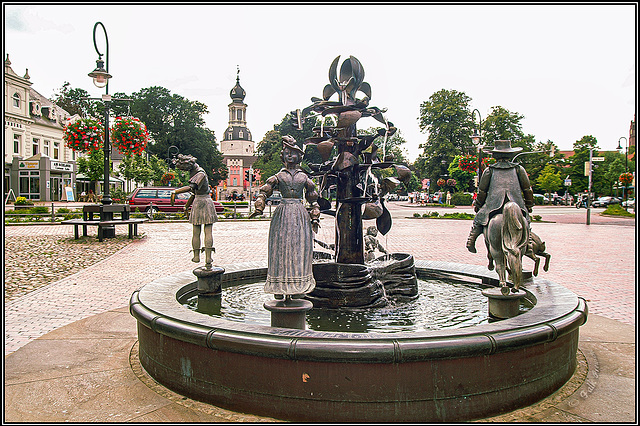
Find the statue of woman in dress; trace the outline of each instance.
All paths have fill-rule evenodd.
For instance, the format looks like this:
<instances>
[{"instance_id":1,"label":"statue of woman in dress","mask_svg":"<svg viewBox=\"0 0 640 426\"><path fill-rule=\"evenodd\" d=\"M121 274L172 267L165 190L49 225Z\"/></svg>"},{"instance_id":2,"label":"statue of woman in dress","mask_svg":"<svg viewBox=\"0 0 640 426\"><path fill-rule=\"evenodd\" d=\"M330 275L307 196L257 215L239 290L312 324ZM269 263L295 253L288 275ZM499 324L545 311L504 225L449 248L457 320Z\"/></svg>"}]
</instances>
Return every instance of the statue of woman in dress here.
<instances>
[{"instance_id":1,"label":"statue of woman in dress","mask_svg":"<svg viewBox=\"0 0 640 426\"><path fill-rule=\"evenodd\" d=\"M196 263L200 263L200 252L205 251L205 267L210 268L212 264L212 252L214 252L212 230L213 224L218 220L213 201L210 194L210 189L207 174L196 162L196 158L190 155L186 155L178 154L176 161L176 167L181 170L189 171L190 175L188 186L184 186L171 192L171 205L175 204L175 195L180 193L191 192L191 196L183 208L187 212L191 205L191 212L189 215L189 222L193 225L192 246L194 254L192 261ZM202 249L200 236L204 224L204 246Z\"/></svg>"},{"instance_id":2,"label":"statue of woman in dress","mask_svg":"<svg viewBox=\"0 0 640 426\"><path fill-rule=\"evenodd\" d=\"M255 204L256 214L262 214L266 199L277 188L284 198L274 211L270 226L268 242L268 265L267 280L264 288L266 293L274 294L275 299L288 299L301 297L315 288L315 282L312 271L313 249L313 233L318 231L320 210L317 202L318 194L314 183L299 166L304 154L303 150L297 146L294 138L288 135L283 137L283 148L281 157L285 165L277 174L269 178L260 189ZM312 207L308 212L303 203L303 195Z\"/></svg>"}]
</instances>

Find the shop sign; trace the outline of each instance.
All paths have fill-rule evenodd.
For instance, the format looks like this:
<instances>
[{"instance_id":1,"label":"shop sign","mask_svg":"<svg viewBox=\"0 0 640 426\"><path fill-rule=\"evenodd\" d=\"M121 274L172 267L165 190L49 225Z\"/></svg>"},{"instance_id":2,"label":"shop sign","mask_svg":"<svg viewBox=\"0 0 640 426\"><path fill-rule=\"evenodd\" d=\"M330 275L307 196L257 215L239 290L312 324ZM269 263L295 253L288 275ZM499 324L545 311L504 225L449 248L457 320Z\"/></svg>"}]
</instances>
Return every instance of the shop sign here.
<instances>
[{"instance_id":1,"label":"shop sign","mask_svg":"<svg viewBox=\"0 0 640 426\"><path fill-rule=\"evenodd\" d=\"M39 168L39 161L20 161L19 164L19 169L29 169L38 170Z\"/></svg>"},{"instance_id":2,"label":"shop sign","mask_svg":"<svg viewBox=\"0 0 640 426\"><path fill-rule=\"evenodd\" d=\"M51 169L53 170L68 171L72 171L73 169L72 164L62 162L52 161L51 162Z\"/></svg>"}]
</instances>

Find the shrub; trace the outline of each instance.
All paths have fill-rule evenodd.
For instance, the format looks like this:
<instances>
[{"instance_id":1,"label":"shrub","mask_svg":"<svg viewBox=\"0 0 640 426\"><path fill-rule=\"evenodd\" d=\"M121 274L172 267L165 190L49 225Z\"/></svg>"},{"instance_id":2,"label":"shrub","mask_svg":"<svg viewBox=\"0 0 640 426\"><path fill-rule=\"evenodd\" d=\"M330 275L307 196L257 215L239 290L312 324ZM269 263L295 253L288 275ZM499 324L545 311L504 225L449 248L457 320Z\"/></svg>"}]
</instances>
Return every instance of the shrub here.
<instances>
[{"instance_id":1,"label":"shrub","mask_svg":"<svg viewBox=\"0 0 640 426\"><path fill-rule=\"evenodd\" d=\"M413 217L417 218L421 217L420 213L417 213L417 212L413 214Z\"/></svg>"},{"instance_id":2,"label":"shrub","mask_svg":"<svg viewBox=\"0 0 640 426\"><path fill-rule=\"evenodd\" d=\"M627 211L619 204L614 204L607 206L606 210L601 214L607 215L624 216L632 217L635 217L635 214L631 213Z\"/></svg>"},{"instance_id":3,"label":"shrub","mask_svg":"<svg viewBox=\"0 0 640 426\"><path fill-rule=\"evenodd\" d=\"M19 196L21 197L17 197L14 204L17 205L33 205L33 202L30 201L25 198L27 197L25 197Z\"/></svg>"},{"instance_id":4,"label":"shrub","mask_svg":"<svg viewBox=\"0 0 640 426\"><path fill-rule=\"evenodd\" d=\"M454 219L469 220L473 220L475 216L475 215L468 213L446 213L442 216L445 218Z\"/></svg>"},{"instance_id":5,"label":"shrub","mask_svg":"<svg viewBox=\"0 0 640 426\"><path fill-rule=\"evenodd\" d=\"M532 217L533 221L541 221L542 217L539 215L533 215Z\"/></svg>"},{"instance_id":6,"label":"shrub","mask_svg":"<svg viewBox=\"0 0 640 426\"><path fill-rule=\"evenodd\" d=\"M29 209L29 213L34 214L45 214L49 213L49 208L45 206L36 206Z\"/></svg>"},{"instance_id":7,"label":"shrub","mask_svg":"<svg viewBox=\"0 0 640 426\"><path fill-rule=\"evenodd\" d=\"M473 201L473 197L472 194L470 194L459 192L457 192L452 194L451 203L452 205L463 206L471 206Z\"/></svg>"}]
</instances>

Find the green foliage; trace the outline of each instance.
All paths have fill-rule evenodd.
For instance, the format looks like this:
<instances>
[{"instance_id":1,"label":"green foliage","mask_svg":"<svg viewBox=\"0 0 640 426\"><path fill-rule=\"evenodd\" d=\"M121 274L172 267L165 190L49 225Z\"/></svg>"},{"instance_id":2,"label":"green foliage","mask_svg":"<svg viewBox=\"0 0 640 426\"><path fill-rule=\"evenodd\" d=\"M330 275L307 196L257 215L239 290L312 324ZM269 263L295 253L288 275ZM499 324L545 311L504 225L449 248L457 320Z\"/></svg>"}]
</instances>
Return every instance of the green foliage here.
<instances>
[{"instance_id":1,"label":"green foliage","mask_svg":"<svg viewBox=\"0 0 640 426\"><path fill-rule=\"evenodd\" d=\"M607 206L606 210L601 214L613 216L618 216L635 217L635 214L627 211L619 204L614 204Z\"/></svg>"},{"instance_id":2,"label":"green foliage","mask_svg":"<svg viewBox=\"0 0 640 426\"><path fill-rule=\"evenodd\" d=\"M49 212L49 208L45 206L34 206L28 210L29 213L34 214L48 214Z\"/></svg>"},{"instance_id":3,"label":"green foliage","mask_svg":"<svg viewBox=\"0 0 640 426\"><path fill-rule=\"evenodd\" d=\"M209 112L206 105L197 101L191 101L177 94L171 94L168 89L156 85L136 92L131 96L134 100L131 106L131 113L142 121L146 126L153 141L149 146L149 152L165 160L169 154L169 147L176 146L181 154L189 154L197 158L197 162L207 172L211 186L215 186L227 177L227 169L222 160L222 155L218 149L214 132L206 128L203 116Z\"/></svg>"},{"instance_id":4,"label":"green foliage","mask_svg":"<svg viewBox=\"0 0 640 426\"><path fill-rule=\"evenodd\" d=\"M113 203L120 204L126 204L127 202L127 197L128 193L121 189L117 188L110 191L110 195L112 199Z\"/></svg>"},{"instance_id":5,"label":"green foliage","mask_svg":"<svg viewBox=\"0 0 640 426\"><path fill-rule=\"evenodd\" d=\"M555 170L555 167L549 164L542 171L536 181L538 188L547 193L555 192L561 188L564 180L560 176L560 172Z\"/></svg>"},{"instance_id":6,"label":"green foliage","mask_svg":"<svg viewBox=\"0 0 640 426\"><path fill-rule=\"evenodd\" d=\"M537 222L541 221L542 217L539 215L533 215L532 218L533 221Z\"/></svg>"},{"instance_id":7,"label":"green foliage","mask_svg":"<svg viewBox=\"0 0 640 426\"><path fill-rule=\"evenodd\" d=\"M489 114L483 122L482 129L483 129L482 142L484 146L493 146L496 140L508 140L512 141L512 146L518 146L523 147L525 151L531 151L530 140L525 139L522 129L521 120L525 117L515 112L511 112L502 106L494 106Z\"/></svg>"},{"instance_id":8,"label":"green foliage","mask_svg":"<svg viewBox=\"0 0 640 426\"><path fill-rule=\"evenodd\" d=\"M471 206L473 201L473 199L472 194L470 194L459 192L457 192L452 194L451 200L451 204L453 205L460 206Z\"/></svg>"},{"instance_id":9,"label":"green foliage","mask_svg":"<svg viewBox=\"0 0 640 426\"><path fill-rule=\"evenodd\" d=\"M133 180L142 184L145 185L152 180L153 171L146 159L142 156L138 155L130 155L124 157L118 168L118 174L128 180Z\"/></svg>"},{"instance_id":10,"label":"green foliage","mask_svg":"<svg viewBox=\"0 0 640 426\"><path fill-rule=\"evenodd\" d=\"M462 92L442 89L431 96L428 101L423 102L420 107L419 126L421 131L429 134L426 143L420 145L423 151L416 167L419 171L419 179L429 178L434 182L442 175L446 174L447 166L456 154L469 153L476 150L471 141L471 130L474 126L469 109L471 98Z\"/></svg>"},{"instance_id":11,"label":"green foliage","mask_svg":"<svg viewBox=\"0 0 640 426\"><path fill-rule=\"evenodd\" d=\"M98 181L104 179L104 152L101 148L97 150L93 150L78 158L77 162L78 168L78 172L83 174L92 181ZM112 165L111 160L110 162L110 168Z\"/></svg>"},{"instance_id":12,"label":"green foliage","mask_svg":"<svg viewBox=\"0 0 640 426\"><path fill-rule=\"evenodd\" d=\"M263 183L270 177L276 174L283 166L282 160L280 156L282 148L282 135L276 130L270 130L265 135L263 139L258 144L256 148L257 161L254 163L253 168L259 170L261 183Z\"/></svg>"},{"instance_id":13,"label":"green foliage","mask_svg":"<svg viewBox=\"0 0 640 426\"><path fill-rule=\"evenodd\" d=\"M421 217L421 214L416 212L413 214L413 217L417 218Z\"/></svg>"},{"instance_id":14,"label":"green foliage","mask_svg":"<svg viewBox=\"0 0 640 426\"><path fill-rule=\"evenodd\" d=\"M456 184L455 187L457 191L464 191L473 190L474 182L475 172L471 172L460 169L459 165L460 159L464 156L460 155L456 155L453 159L449 165L448 171L450 177L456 180Z\"/></svg>"},{"instance_id":15,"label":"green foliage","mask_svg":"<svg viewBox=\"0 0 640 426\"><path fill-rule=\"evenodd\" d=\"M85 89L76 89L71 87L69 82L64 82L62 87L53 95L52 100L54 103L72 115L76 114L82 117L96 117L99 115L96 107L96 103L85 99L90 98L90 94Z\"/></svg>"}]
</instances>

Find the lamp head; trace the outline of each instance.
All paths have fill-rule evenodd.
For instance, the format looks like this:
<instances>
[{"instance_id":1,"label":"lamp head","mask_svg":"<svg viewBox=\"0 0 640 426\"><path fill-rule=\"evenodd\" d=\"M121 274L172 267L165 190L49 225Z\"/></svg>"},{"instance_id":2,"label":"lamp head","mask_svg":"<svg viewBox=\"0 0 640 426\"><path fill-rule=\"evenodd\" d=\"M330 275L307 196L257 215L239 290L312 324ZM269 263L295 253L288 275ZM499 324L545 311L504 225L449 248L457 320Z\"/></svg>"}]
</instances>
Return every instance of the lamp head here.
<instances>
[{"instance_id":1,"label":"lamp head","mask_svg":"<svg viewBox=\"0 0 640 426\"><path fill-rule=\"evenodd\" d=\"M471 136L472 142L475 146L479 146L481 139L480 133L479 135L476 128L474 131L472 135Z\"/></svg>"},{"instance_id":2,"label":"lamp head","mask_svg":"<svg viewBox=\"0 0 640 426\"><path fill-rule=\"evenodd\" d=\"M112 77L104 68L104 61L100 58L96 62L96 69L87 75L93 78L94 85L99 88L105 87L108 83L108 80Z\"/></svg>"}]
</instances>

